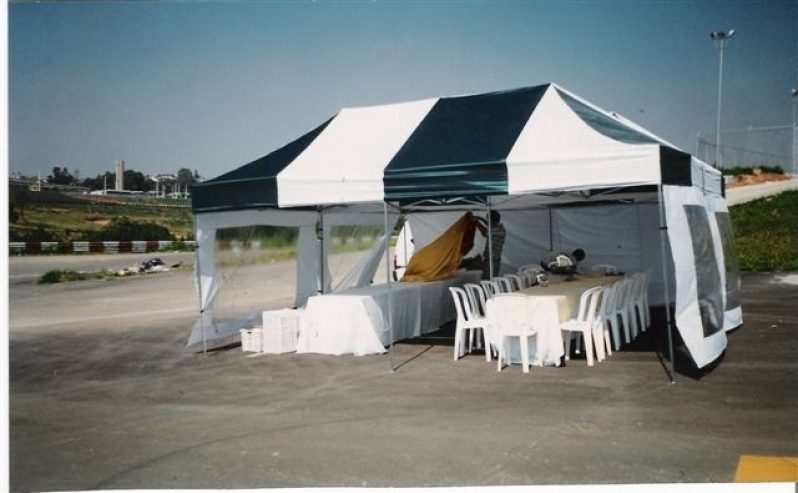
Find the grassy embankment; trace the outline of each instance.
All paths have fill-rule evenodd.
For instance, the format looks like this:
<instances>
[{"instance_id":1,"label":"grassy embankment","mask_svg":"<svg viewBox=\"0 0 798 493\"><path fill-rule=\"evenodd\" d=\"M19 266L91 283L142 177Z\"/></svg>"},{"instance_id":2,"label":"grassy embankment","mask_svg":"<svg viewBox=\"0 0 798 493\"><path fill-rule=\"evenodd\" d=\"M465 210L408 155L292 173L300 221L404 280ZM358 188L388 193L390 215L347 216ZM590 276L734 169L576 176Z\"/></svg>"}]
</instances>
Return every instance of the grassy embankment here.
<instances>
[{"instance_id":1,"label":"grassy embankment","mask_svg":"<svg viewBox=\"0 0 798 493\"><path fill-rule=\"evenodd\" d=\"M120 201L110 201L104 204L90 200L69 199L68 195L56 198L60 202L36 202L32 199L22 210L20 219L9 223L9 236L11 241L56 241L60 242L81 241L89 234L100 232L115 219L126 218L135 223L153 223L166 227L175 238L191 238L193 234L193 220L190 207L170 207L171 203L166 202L160 203L156 206L146 206Z\"/></svg>"},{"instance_id":2,"label":"grassy embankment","mask_svg":"<svg viewBox=\"0 0 798 493\"><path fill-rule=\"evenodd\" d=\"M777 195L730 207L730 212L738 255L740 270L750 272L791 272L798 271L798 191L788 191Z\"/></svg>"}]
</instances>

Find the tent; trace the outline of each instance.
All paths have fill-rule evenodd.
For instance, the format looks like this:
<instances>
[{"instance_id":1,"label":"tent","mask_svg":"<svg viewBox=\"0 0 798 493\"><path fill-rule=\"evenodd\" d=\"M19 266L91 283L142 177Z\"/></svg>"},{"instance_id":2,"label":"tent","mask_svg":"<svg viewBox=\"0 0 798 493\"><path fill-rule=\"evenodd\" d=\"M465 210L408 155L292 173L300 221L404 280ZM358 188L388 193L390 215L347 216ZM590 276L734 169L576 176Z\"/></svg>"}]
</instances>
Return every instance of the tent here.
<instances>
[{"instance_id":1,"label":"tent","mask_svg":"<svg viewBox=\"0 0 798 493\"><path fill-rule=\"evenodd\" d=\"M424 229L441 232L464 211L500 210L509 234L500 266L505 273L555 248L584 247L592 263L613 263L623 270L648 270L652 271L651 303L669 307L669 329L674 324L698 368L717 360L727 345L726 332L743 324L738 292L739 277L721 173L618 114L603 110L554 83L497 92L440 98L368 107L347 108L297 140L253 162L195 186L192 195L198 251L196 264L201 314L189 338L189 345L231 334L243 321L219 322L212 317L217 285L214 275L214 237L218 228L262 224L299 227L296 306L302 306L311 295L334 290L326 267L327 228L340 224L383 224L386 234L370 253L355 285L369 283L399 213L414 218L414 233L421 238Z\"/></svg>"}]
</instances>

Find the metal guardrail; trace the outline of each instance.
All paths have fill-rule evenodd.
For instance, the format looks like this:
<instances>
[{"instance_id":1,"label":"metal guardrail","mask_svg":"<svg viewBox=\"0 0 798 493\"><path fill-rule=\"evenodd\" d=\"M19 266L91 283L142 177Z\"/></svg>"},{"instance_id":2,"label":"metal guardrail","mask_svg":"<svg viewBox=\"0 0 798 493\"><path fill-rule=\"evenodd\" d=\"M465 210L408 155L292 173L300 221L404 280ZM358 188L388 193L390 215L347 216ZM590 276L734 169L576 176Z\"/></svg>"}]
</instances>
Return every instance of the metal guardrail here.
<instances>
[{"instance_id":1,"label":"metal guardrail","mask_svg":"<svg viewBox=\"0 0 798 493\"><path fill-rule=\"evenodd\" d=\"M167 240L149 241L141 241L101 241L97 242L79 241L66 243L56 242L9 242L9 253L16 253L141 253L153 252L175 248L179 246L196 248L196 241L171 241Z\"/></svg>"}]
</instances>

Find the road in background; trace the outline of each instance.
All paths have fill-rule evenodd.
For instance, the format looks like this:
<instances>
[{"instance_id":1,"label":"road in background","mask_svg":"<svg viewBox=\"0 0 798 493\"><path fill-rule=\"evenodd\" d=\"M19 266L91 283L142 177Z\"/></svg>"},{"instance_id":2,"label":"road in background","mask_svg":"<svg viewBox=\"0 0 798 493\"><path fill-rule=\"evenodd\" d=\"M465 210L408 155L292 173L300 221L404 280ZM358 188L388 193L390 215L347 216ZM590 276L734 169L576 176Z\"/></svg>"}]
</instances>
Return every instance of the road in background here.
<instances>
[{"instance_id":1,"label":"road in background","mask_svg":"<svg viewBox=\"0 0 798 493\"><path fill-rule=\"evenodd\" d=\"M794 178L790 180L768 182L761 184L732 188L726 190L726 201L729 206L747 202L753 200L767 196L777 194L784 191L798 189L798 179Z\"/></svg>"}]
</instances>

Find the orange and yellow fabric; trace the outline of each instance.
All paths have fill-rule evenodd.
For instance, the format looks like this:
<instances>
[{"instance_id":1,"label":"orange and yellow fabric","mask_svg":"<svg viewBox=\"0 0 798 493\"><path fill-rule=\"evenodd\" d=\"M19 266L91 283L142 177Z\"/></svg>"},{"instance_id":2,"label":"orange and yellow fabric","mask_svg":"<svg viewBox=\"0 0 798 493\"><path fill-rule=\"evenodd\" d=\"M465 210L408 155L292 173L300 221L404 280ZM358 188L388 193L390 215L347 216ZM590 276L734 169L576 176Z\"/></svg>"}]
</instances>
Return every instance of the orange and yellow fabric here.
<instances>
[{"instance_id":1,"label":"orange and yellow fabric","mask_svg":"<svg viewBox=\"0 0 798 493\"><path fill-rule=\"evenodd\" d=\"M477 219L472 213L467 212L438 238L426 246L416 251L410 260L401 281L406 282L425 282L446 279L459 269L464 255L470 251L474 243L474 237L477 225Z\"/></svg>"}]
</instances>

